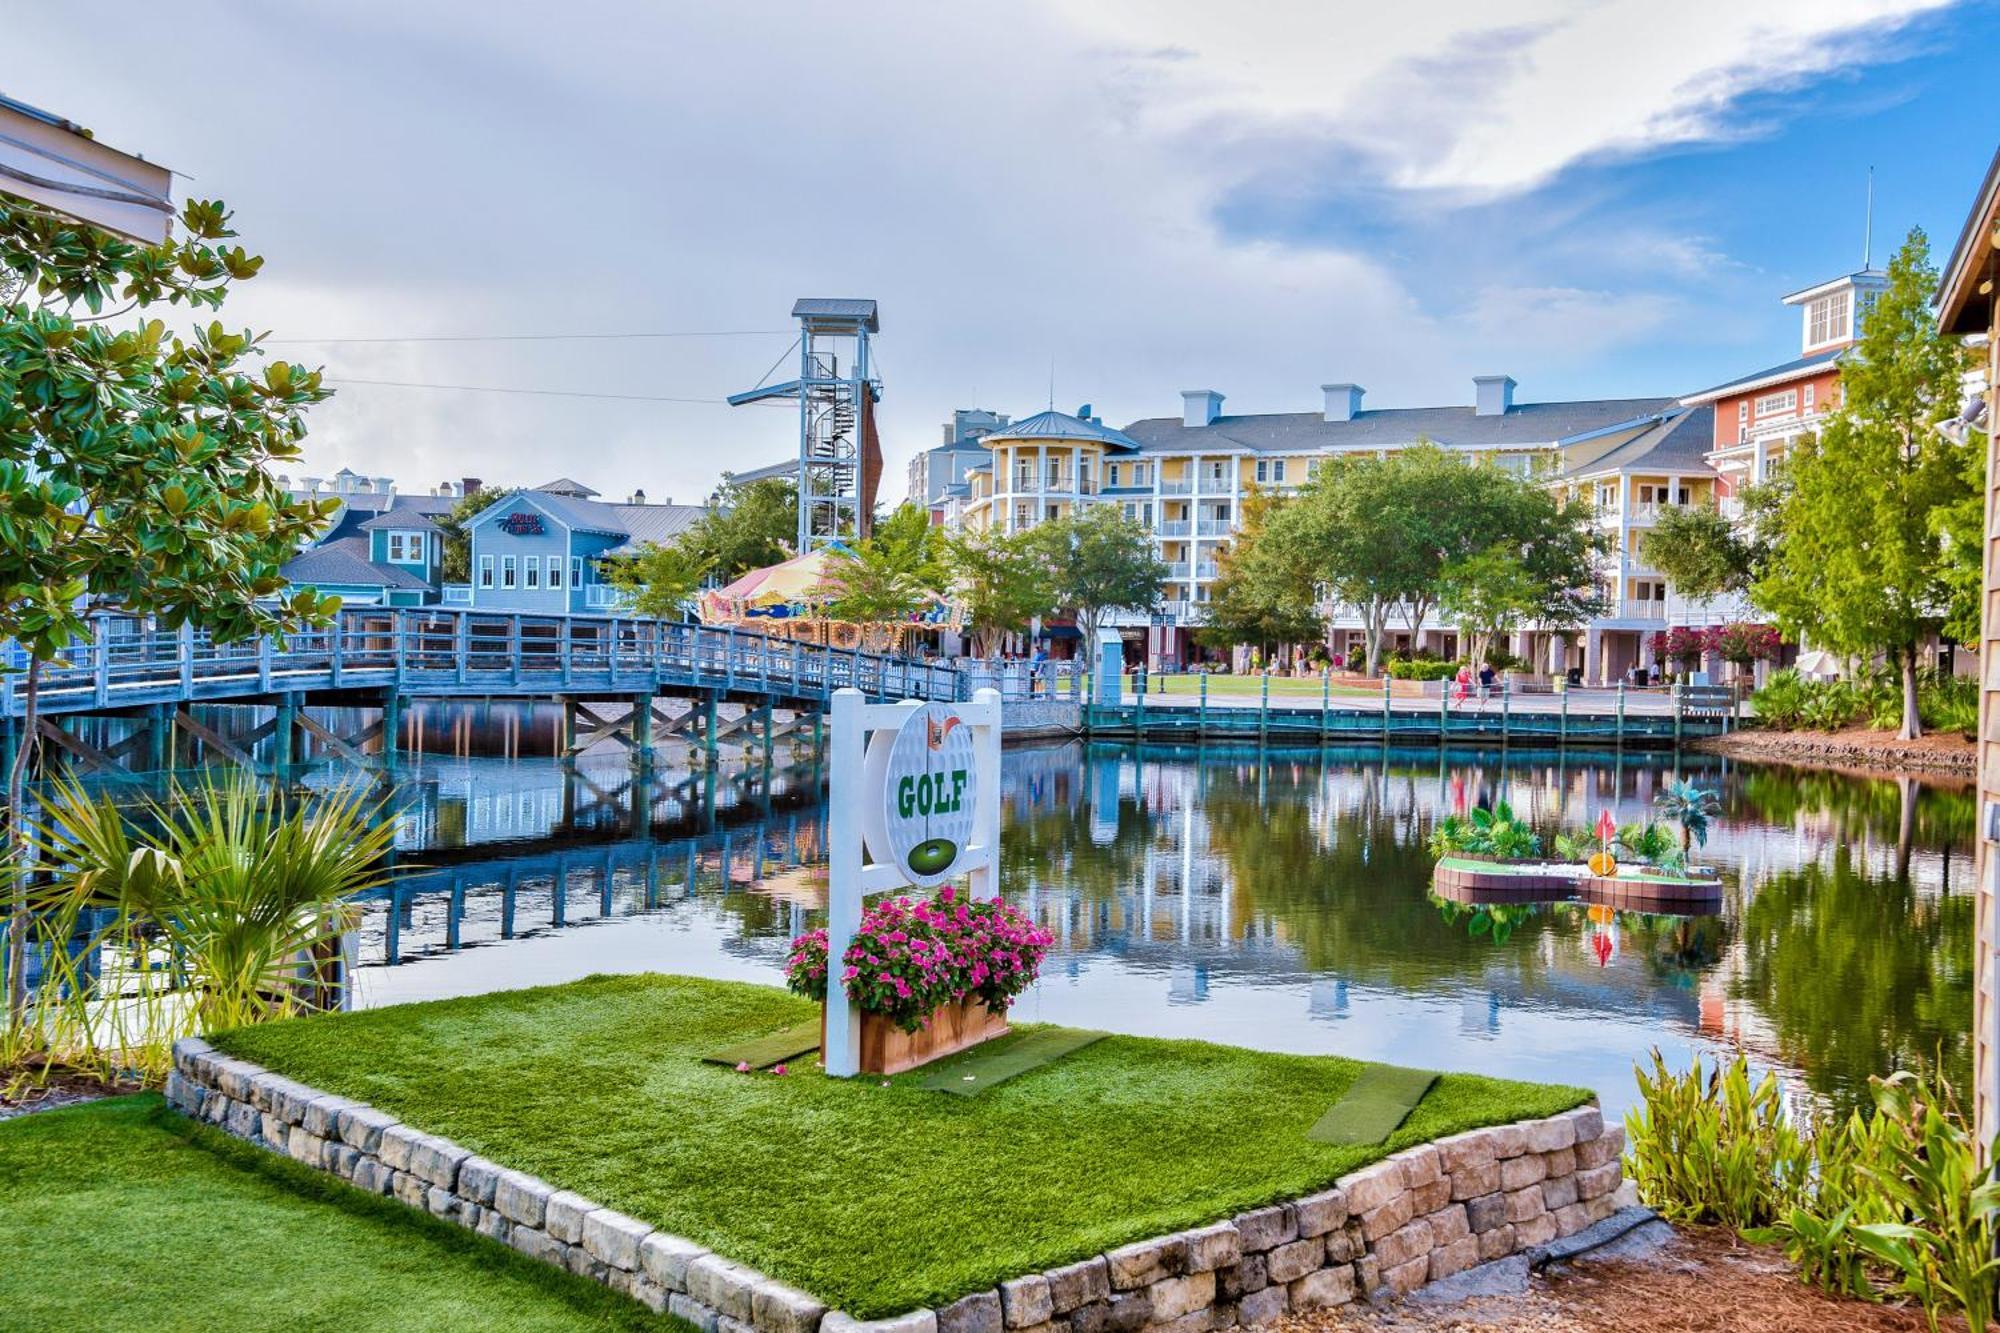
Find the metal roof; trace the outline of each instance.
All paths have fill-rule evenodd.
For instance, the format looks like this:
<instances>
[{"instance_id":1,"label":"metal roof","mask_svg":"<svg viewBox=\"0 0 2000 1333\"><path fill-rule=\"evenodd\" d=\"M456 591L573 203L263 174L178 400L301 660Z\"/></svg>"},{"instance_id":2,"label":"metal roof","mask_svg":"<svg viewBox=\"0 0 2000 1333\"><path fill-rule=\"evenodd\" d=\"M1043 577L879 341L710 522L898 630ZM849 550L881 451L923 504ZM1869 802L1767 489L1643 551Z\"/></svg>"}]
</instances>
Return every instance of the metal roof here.
<instances>
[{"instance_id":1,"label":"metal roof","mask_svg":"<svg viewBox=\"0 0 2000 1333\"><path fill-rule=\"evenodd\" d=\"M1548 446L1622 422L1636 422L1676 406L1671 397L1515 404L1502 414L1478 415L1472 406L1367 410L1346 421L1327 421L1321 412L1221 416L1208 426L1189 427L1178 417L1149 418L1129 424L1123 433L1147 452L1229 451L1269 452L1320 452L1401 447L1423 439L1444 447L1480 448Z\"/></svg>"},{"instance_id":2,"label":"metal roof","mask_svg":"<svg viewBox=\"0 0 2000 1333\"><path fill-rule=\"evenodd\" d=\"M368 532L377 530L424 531L439 531L439 525L427 514L413 507L393 507L355 526L357 531Z\"/></svg>"},{"instance_id":3,"label":"metal roof","mask_svg":"<svg viewBox=\"0 0 2000 1333\"><path fill-rule=\"evenodd\" d=\"M1051 409L1017 421L988 433L978 442L982 447L998 441L1025 439L1029 440L1046 439L1093 442L1121 449L1135 450L1141 447L1140 442L1125 433L1077 416Z\"/></svg>"},{"instance_id":4,"label":"metal roof","mask_svg":"<svg viewBox=\"0 0 2000 1333\"><path fill-rule=\"evenodd\" d=\"M610 506L624 524L629 535L629 541L613 551L614 555L634 553L626 548L635 548L650 544L665 544L692 529L708 512L707 507L695 505L654 504L620 504Z\"/></svg>"},{"instance_id":5,"label":"metal roof","mask_svg":"<svg viewBox=\"0 0 2000 1333\"><path fill-rule=\"evenodd\" d=\"M534 488L539 491L588 499L597 498L600 493L594 489L567 477L560 477Z\"/></svg>"},{"instance_id":6,"label":"metal roof","mask_svg":"<svg viewBox=\"0 0 2000 1333\"><path fill-rule=\"evenodd\" d=\"M792 309L792 317L813 320L855 321L872 333L879 331L877 304L873 299L844 298L799 298Z\"/></svg>"},{"instance_id":7,"label":"metal roof","mask_svg":"<svg viewBox=\"0 0 2000 1333\"><path fill-rule=\"evenodd\" d=\"M746 485L765 480L795 478L798 471L798 460L794 457L745 471L733 472L729 476L732 482L742 485Z\"/></svg>"},{"instance_id":8,"label":"metal roof","mask_svg":"<svg viewBox=\"0 0 2000 1333\"><path fill-rule=\"evenodd\" d=\"M280 573L293 584L367 586L427 591L431 585L407 571L391 565L373 563L366 558L367 544L364 538L345 538L306 550L282 566Z\"/></svg>"},{"instance_id":9,"label":"metal roof","mask_svg":"<svg viewBox=\"0 0 2000 1333\"><path fill-rule=\"evenodd\" d=\"M1733 392L1787 380L1809 372L1816 372L1835 363L1851 351L1848 346L1801 357L1752 373L1685 397L1680 400L1683 405L1692 406L1712 401Z\"/></svg>"},{"instance_id":10,"label":"metal roof","mask_svg":"<svg viewBox=\"0 0 2000 1333\"><path fill-rule=\"evenodd\" d=\"M1577 478L1641 468L1647 471L1707 473L1710 469L1705 456L1714 446L1714 409L1707 405L1671 412L1637 436L1618 445L1605 454L1563 470L1563 476Z\"/></svg>"}]
</instances>

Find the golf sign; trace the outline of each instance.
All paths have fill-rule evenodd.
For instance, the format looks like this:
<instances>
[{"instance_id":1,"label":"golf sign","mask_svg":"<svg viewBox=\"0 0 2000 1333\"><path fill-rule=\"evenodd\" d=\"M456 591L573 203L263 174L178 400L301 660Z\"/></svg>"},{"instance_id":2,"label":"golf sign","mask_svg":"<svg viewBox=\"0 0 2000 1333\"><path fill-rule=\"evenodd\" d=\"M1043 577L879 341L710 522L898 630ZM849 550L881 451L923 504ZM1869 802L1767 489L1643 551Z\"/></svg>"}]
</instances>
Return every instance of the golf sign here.
<instances>
[{"instance_id":1,"label":"golf sign","mask_svg":"<svg viewBox=\"0 0 2000 1333\"><path fill-rule=\"evenodd\" d=\"M912 709L896 731L880 733L871 745L864 771L864 789L881 792L865 830L869 850L876 863L894 866L913 886L933 888L957 876L962 855L972 844L979 783L972 733L954 705L931 703Z\"/></svg>"}]
</instances>

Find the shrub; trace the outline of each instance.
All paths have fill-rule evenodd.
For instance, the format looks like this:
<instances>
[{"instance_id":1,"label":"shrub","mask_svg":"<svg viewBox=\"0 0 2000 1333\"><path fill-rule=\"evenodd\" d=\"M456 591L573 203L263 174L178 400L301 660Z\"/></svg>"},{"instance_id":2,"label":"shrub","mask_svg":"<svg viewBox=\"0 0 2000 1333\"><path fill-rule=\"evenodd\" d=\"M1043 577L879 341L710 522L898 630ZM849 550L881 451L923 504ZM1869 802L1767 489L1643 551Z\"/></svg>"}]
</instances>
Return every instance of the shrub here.
<instances>
[{"instance_id":1,"label":"shrub","mask_svg":"<svg viewBox=\"0 0 2000 1333\"><path fill-rule=\"evenodd\" d=\"M867 910L844 956L843 978L863 1010L884 1015L906 1031L916 1032L935 1009L974 998L996 1013L1004 1013L1014 997L1033 983L1053 937L1002 901L962 898L948 885L934 899L888 898ZM827 998L828 935L823 927L795 938L785 965L788 988L815 1001Z\"/></svg>"},{"instance_id":2,"label":"shrub","mask_svg":"<svg viewBox=\"0 0 2000 1333\"><path fill-rule=\"evenodd\" d=\"M1765 685L1752 693L1751 702L1758 719L1775 729L1788 730L1800 725L1810 685L1795 669L1786 668L1773 673Z\"/></svg>"},{"instance_id":3,"label":"shrub","mask_svg":"<svg viewBox=\"0 0 2000 1333\"><path fill-rule=\"evenodd\" d=\"M1455 675L1458 668L1455 663L1422 658L1410 659L1395 659L1387 663L1386 670L1391 677L1406 680L1429 681L1448 679Z\"/></svg>"},{"instance_id":4,"label":"shrub","mask_svg":"<svg viewBox=\"0 0 2000 1333\"><path fill-rule=\"evenodd\" d=\"M1753 1088L1745 1057L1705 1071L1699 1055L1684 1076L1669 1071L1656 1048L1652 1073L1635 1069L1643 1104L1626 1115L1629 1144L1627 1167L1643 1199L1670 1221L1719 1223L1740 1229L1767 1225L1788 1213L1804 1196L1813 1159L1810 1147L1785 1116L1781 1091L1775 1075L1767 1073Z\"/></svg>"},{"instance_id":5,"label":"shrub","mask_svg":"<svg viewBox=\"0 0 2000 1333\"><path fill-rule=\"evenodd\" d=\"M1496 801L1492 809L1475 808L1468 817L1449 815L1439 819L1428 841L1433 854L1440 857L1456 853L1492 855L1512 859L1525 859L1541 854L1541 840L1528 823L1516 816L1506 801Z\"/></svg>"}]
</instances>

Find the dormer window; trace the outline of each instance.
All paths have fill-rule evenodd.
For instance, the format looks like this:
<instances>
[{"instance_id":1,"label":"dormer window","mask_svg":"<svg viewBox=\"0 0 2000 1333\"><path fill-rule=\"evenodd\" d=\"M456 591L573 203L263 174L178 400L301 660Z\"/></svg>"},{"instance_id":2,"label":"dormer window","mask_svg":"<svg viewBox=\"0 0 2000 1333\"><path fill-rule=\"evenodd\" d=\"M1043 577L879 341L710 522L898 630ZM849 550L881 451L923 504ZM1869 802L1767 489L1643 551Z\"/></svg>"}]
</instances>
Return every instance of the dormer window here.
<instances>
[{"instance_id":1,"label":"dormer window","mask_svg":"<svg viewBox=\"0 0 2000 1333\"><path fill-rule=\"evenodd\" d=\"M1849 338L1850 292L1844 288L1809 302L1806 309L1806 348L1811 349Z\"/></svg>"}]
</instances>

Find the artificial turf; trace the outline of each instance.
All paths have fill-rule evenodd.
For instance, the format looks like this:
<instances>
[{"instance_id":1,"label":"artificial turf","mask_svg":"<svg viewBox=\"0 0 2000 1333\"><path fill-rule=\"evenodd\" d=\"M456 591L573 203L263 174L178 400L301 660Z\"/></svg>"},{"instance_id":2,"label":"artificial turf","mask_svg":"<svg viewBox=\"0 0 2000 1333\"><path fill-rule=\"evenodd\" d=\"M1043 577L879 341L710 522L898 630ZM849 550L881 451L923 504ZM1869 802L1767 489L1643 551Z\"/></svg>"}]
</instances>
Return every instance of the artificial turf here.
<instances>
[{"instance_id":1,"label":"artificial turf","mask_svg":"<svg viewBox=\"0 0 2000 1333\"><path fill-rule=\"evenodd\" d=\"M367 1101L407 1121L768 1272L864 1319L942 1303L1005 1279L1312 1190L1389 1151L1476 1126L1556 1113L1588 1100L1586 1090L1446 1074L1386 1144L1365 1147L1316 1144L1305 1133L1365 1067L1357 1061L1265 1053L1204 1043L1112 1036L970 1100L921 1089L922 1070L890 1080L834 1080L795 1065L786 1076L735 1073L698 1058L721 1044L784 1028L812 1017L812 1005L777 988L652 975L590 978L564 985L275 1023L216 1036L216 1045L314 1086Z\"/></svg>"},{"instance_id":2,"label":"artificial turf","mask_svg":"<svg viewBox=\"0 0 2000 1333\"><path fill-rule=\"evenodd\" d=\"M34 1114L0 1124L0 1313L0 1327L15 1329L507 1329L511 1330L664 1329L675 1325L634 1302L385 1198L370 1195L173 1114L151 1094Z\"/></svg>"}]
</instances>

